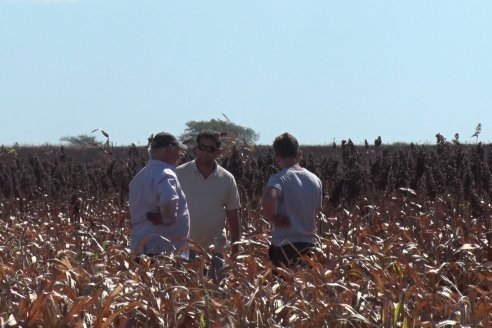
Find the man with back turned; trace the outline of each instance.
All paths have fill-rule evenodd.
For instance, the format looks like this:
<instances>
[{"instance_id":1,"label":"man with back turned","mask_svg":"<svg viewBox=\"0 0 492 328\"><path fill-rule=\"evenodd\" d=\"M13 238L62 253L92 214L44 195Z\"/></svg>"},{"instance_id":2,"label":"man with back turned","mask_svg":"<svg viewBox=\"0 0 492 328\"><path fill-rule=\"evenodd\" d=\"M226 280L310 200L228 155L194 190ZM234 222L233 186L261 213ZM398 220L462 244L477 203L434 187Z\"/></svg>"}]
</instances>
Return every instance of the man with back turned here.
<instances>
[{"instance_id":1,"label":"man with back turned","mask_svg":"<svg viewBox=\"0 0 492 328\"><path fill-rule=\"evenodd\" d=\"M322 204L322 183L316 175L306 169L301 167L299 163L301 155L298 142L295 137L288 133L284 133L274 140L273 147L276 161L281 170L270 178L263 196L263 213L272 225L271 245L269 249L269 258L275 266L293 267L299 262L299 258L303 255L309 255L314 248L317 238L315 221Z\"/></svg>"},{"instance_id":2,"label":"man with back turned","mask_svg":"<svg viewBox=\"0 0 492 328\"><path fill-rule=\"evenodd\" d=\"M131 220L131 236L130 249L137 255L142 254L150 256L158 255L162 253L176 253L188 258L187 244L188 246L190 219L186 199L176 175L175 171L180 152L187 148L184 144L180 143L174 135L165 132L161 132L149 138L148 150L150 159L146 166L139 171L130 182L129 191L130 216Z\"/></svg>"}]
</instances>

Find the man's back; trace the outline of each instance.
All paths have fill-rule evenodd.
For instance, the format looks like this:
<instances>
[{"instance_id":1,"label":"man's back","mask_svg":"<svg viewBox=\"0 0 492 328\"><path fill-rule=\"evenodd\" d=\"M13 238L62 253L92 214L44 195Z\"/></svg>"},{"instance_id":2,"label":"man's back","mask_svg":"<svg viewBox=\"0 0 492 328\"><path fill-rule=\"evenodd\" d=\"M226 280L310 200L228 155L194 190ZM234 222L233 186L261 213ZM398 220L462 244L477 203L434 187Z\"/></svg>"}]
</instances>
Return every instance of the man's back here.
<instances>
[{"instance_id":1,"label":"man's back","mask_svg":"<svg viewBox=\"0 0 492 328\"><path fill-rule=\"evenodd\" d=\"M132 227L130 249L139 253L154 254L172 251L176 248L186 245L186 242L178 239L188 238L189 234L189 215L184 194L173 170L171 166L163 162L155 160L150 160L146 166L140 171L135 176L130 183L129 192L130 214ZM160 205L170 201L175 201L177 206L177 219L176 223L169 225L157 225L148 220L146 216L148 212L158 212ZM168 239L171 243L168 242L164 239Z\"/></svg>"},{"instance_id":2,"label":"man's back","mask_svg":"<svg viewBox=\"0 0 492 328\"><path fill-rule=\"evenodd\" d=\"M322 183L316 175L304 168L285 168L270 178L267 187L272 187L278 190L279 194L279 198L277 212L289 218L290 223L290 227L273 227L272 234L272 244L279 246L296 242L303 242L314 243L316 236L315 218L317 211L321 208L322 200Z\"/></svg>"}]
</instances>

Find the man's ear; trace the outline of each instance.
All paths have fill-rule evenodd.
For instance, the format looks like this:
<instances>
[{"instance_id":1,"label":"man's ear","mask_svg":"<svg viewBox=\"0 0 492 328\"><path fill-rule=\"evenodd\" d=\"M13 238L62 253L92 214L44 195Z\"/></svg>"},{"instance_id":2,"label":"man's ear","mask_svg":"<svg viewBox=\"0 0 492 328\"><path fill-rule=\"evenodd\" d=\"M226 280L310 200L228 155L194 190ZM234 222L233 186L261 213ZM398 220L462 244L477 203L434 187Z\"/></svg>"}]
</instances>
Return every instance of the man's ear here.
<instances>
[{"instance_id":1,"label":"man's ear","mask_svg":"<svg viewBox=\"0 0 492 328\"><path fill-rule=\"evenodd\" d=\"M278 155L275 155L274 160L275 160L275 164L279 167L282 168L283 164L283 158Z\"/></svg>"}]
</instances>

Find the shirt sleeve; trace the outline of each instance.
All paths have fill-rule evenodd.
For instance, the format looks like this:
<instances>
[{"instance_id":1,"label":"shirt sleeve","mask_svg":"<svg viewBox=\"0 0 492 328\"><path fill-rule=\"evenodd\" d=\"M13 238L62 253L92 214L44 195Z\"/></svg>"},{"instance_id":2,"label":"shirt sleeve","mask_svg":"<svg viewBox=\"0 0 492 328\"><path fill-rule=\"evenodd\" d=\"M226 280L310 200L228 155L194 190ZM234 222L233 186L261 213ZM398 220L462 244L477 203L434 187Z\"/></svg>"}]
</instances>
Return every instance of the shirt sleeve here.
<instances>
[{"instance_id":1,"label":"shirt sleeve","mask_svg":"<svg viewBox=\"0 0 492 328\"><path fill-rule=\"evenodd\" d=\"M177 190L177 180L175 176L164 173L162 177L159 180L157 184L157 196L159 205L163 205L172 201L177 201L179 197Z\"/></svg>"},{"instance_id":2,"label":"shirt sleeve","mask_svg":"<svg viewBox=\"0 0 492 328\"><path fill-rule=\"evenodd\" d=\"M282 194L282 186L280 178L279 178L275 175L269 178L266 188L274 188L278 190L280 194L281 196Z\"/></svg>"}]
</instances>

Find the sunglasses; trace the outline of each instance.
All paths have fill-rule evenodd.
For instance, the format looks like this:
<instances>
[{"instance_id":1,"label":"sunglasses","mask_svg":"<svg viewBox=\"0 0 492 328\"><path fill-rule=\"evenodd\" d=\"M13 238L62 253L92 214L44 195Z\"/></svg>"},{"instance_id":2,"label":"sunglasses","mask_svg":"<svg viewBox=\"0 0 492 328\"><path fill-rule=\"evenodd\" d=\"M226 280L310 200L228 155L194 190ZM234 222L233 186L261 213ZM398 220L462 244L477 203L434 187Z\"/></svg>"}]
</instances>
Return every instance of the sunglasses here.
<instances>
[{"instance_id":1,"label":"sunglasses","mask_svg":"<svg viewBox=\"0 0 492 328\"><path fill-rule=\"evenodd\" d=\"M209 146L202 144L198 144L197 146L198 150L202 151L206 151L210 153L215 153L219 148L215 146Z\"/></svg>"}]
</instances>

